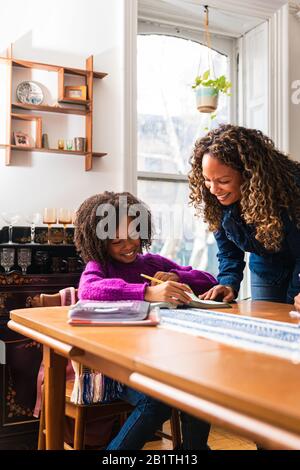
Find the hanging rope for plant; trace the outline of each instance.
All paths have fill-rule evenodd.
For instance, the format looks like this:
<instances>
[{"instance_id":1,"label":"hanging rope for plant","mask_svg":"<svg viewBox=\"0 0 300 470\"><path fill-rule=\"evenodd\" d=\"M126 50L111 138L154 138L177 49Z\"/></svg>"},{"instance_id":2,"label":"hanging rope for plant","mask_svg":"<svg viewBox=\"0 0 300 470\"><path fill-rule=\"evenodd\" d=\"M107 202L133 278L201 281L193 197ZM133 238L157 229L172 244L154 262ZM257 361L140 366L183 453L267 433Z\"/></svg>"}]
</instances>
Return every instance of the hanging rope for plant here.
<instances>
[{"instance_id":1,"label":"hanging rope for plant","mask_svg":"<svg viewBox=\"0 0 300 470\"><path fill-rule=\"evenodd\" d=\"M203 113L211 113L217 110L219 93L224 93L225 95L229 95L228 91L232 84L227 80L225 75L223 75L216 77L214 65L209 27L209 13L207 4L204 8L204 28L207 51L208 63L208 69L204 71L200 74L201 57L200 55L200 60L198 74L192 87L196 93L196 102L198 110ZM211 119L215 119L215 115L211 114Z\"/></svg>"},{"instance_id":2,"label":"hanging rope for plant","mask_svg":"<svg viewBox=\"0 0 300 470\"><path fill-rule=\"evenodd\" d=\"M213 60L212 56L211 41L209 29L209 14L208 5L204 6L204 14L205 12L204 21L205 33L206 43L208 55L208 67L211 72L212 72L213 76L213 78L215 78L215 74Z\"/></svg>"},{"instance_id":3,"label":"hanging rope for plant","mask_svg":"<svg viewBox=\"0 0 300 470\"><path fill-rule=\"evenodd\" d=\"M204 27L205 41L207 49L208 63L208 68L212 73L212 77L215 78L214 64L213 62L211 44L211 39L209 29L209 14L208 5L204 6ZM200 73L201 66L202 62L202 54L200 54L200 60L199 62L197 75L201 74Z\"/></svg>"}]
</instances>

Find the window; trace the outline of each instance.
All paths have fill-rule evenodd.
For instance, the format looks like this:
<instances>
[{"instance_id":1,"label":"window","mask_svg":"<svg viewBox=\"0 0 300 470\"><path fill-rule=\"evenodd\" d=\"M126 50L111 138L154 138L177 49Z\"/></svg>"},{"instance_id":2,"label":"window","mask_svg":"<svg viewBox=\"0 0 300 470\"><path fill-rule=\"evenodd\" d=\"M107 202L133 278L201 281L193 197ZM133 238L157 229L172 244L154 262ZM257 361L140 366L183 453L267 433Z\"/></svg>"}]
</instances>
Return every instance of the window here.
<instances>
[{"instance_id":1,"label":"window","mask_svg":"<svg viewBox=\"0 0 300 470\"><path fill-rule=\"evenodd\" d=\"M147 202L151 209L153 216L155 229L154 240L152 246L152 251L161 255L169 258L182 265L191 265L197 268L205 269L216 275L217 271L216 245L212 233L208 231L204 223L199 219L194 216L194 209L188 205L189 195L188 184L185 182L173 181L151 181L146 179L139 182L139 196L142 200Z\"/></svg>"},{"instance_id":2,"label":"window","mask_svg":"<svg viewBox=\"0 0 300 470\"><path fill-rule=\"evenodd\" d=\"M216 120L211 121L209 114L200 113L196 110L194 93L191 87L196 75L208 68L208 54L207 47L194 41L169 35L147 34L138 36L138 195L151 207L157 228L152 249L181 264L190 264L199 269L206 269L216 274L217 270L214 239L201 220L194 218L194 209L188 205L189 195L187 176L189 169L189 161L195 141L206 133L207 129L229 121L229 107L228 98L221 97ZM225 55L213 50L213 58L215 73L229 75L229 58Z\"/></svg>"}]
</instances>

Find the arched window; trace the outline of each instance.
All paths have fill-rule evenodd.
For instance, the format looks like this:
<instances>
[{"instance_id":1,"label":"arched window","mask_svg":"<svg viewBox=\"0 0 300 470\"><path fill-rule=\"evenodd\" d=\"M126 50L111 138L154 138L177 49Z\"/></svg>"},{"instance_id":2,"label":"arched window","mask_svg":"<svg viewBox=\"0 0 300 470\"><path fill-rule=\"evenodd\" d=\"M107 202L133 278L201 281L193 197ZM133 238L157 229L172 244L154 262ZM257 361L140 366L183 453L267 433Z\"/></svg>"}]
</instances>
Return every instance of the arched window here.
<instances>
[{"instance_id":1,"label":"arched window","mask_svg":"<svg viewBox=\"0 0 300 470\"><path fill-rule=\"evenodd\" d=\"M229 98L221 97L216 117L212 122L209 114L199 113L196 107L194 93L191 87L196 75L208 69L208 51L206 46L189 39L163 34L139 34L138 39L138 188L139 197L149 204L155 217L156 233L152 249L182 264L191 264L196 268L207 269L216 274L217 269L215 256L210 256L210 252L215 252L214 240L203 222L194 217L194 209L189 206L187 175L189 168L189 161L195 141L206 133L208 128L216 126L221 122L229 122ZM229 78L230 63L227 55L212 50L215 75L225 74Z\"/></svg>"}]
</instances>

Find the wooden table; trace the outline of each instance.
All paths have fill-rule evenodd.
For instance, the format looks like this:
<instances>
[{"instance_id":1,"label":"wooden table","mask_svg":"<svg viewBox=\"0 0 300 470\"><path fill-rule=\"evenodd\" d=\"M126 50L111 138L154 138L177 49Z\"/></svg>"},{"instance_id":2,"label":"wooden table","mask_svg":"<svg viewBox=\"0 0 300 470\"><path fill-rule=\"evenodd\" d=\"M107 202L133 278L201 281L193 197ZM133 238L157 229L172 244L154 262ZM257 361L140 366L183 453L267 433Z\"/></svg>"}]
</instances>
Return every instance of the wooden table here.
<instances>
[{"instance_id":1,"label":"wooden table","mask_svg":"<svg viewBox=\"0 0 300 470\"><path fill-rule=\"evenodd\" d=\"M43 308L15 310L11 312L10 328L44 344L46 407L46 449L63 449L63 430L65 374L66 358L71 358L150 395L201 418L249 437L267 448L300 449L300 366L287 360L223 345L217 342L162 328L144 327L72 327L66 323L68 307ZM243 301L230 310L237 314L294 322L287 316L291 306L276 303Z\"/></svg>"}]
</instances>

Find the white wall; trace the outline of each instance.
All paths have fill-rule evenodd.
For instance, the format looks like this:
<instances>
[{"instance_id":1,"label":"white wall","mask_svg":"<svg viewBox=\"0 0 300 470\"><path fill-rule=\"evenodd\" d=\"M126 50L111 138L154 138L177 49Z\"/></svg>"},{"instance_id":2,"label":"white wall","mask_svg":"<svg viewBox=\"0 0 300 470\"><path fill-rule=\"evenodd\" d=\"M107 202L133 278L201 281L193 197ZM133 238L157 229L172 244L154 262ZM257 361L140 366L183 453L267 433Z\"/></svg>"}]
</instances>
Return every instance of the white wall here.
<instances>
[{"instance_id":1,"label":"white wall","mask_svg":"<svg viewBox=\"0 0 300 470\"><path fill-rule=\"evenodd\" d=\"M124 37L128 0L55 0L41 2L37 0L11 0L1 5L0 28L0 51L4 50L10 42L14 42L13 51L14 57L59 65L81 68L85 68L85 60L89 55L94 54L94 69L110 74L104 80L95 80L94 99L94 150L109 153L106 157L99 159L93 158L93 171L84 172L84 157L40 153L18 152L13 153L11 166L4 166L4 150L0 150L0 211L16 211L22 214L32 211L42 211L44 207L63 207L76 208L87 196L106 190L122 190L124 186L124 86L125 81L124 50ZM84 118L73 116L44 114L45 132L49 133L50 144L55 145L58 136L68 138L78 134L84 127ZM43 77L39 76L37 81L42 81ZM4 223L0 217L0 226Z\"/></svg>"},{"instance_id":2,"label":"white wall","mask_svg":"<svg viewBox=\"0 0 300 470\"><path fill-rule=\"evenodd\" d=\"M290 154L291 158L300 161L300 135L299 131L300 113L300 65L299 61L300 49L300 20L296 16L297 8L291 4L285 5L273 15L270 21L270 67L271 71L270 94L271 98L270 105L271 136L279 148L285 152Z\"/></svg>"},{"instance_id":3,"label":"white wall","mask_svg":"<svg viewBox=\"0 0 300 470\"><path fill-rule=\"evenodd\" d=\"M300 134L299 130L300 126L300 20L291 12L289 16L289 77L290 91L289 95L290 99L289 110L289 151L292 157L296 159L300 162ZM298 87L293 89L293 84ZM294 100L292 98L294 94Z\"/></svg>"}]
</instances>

